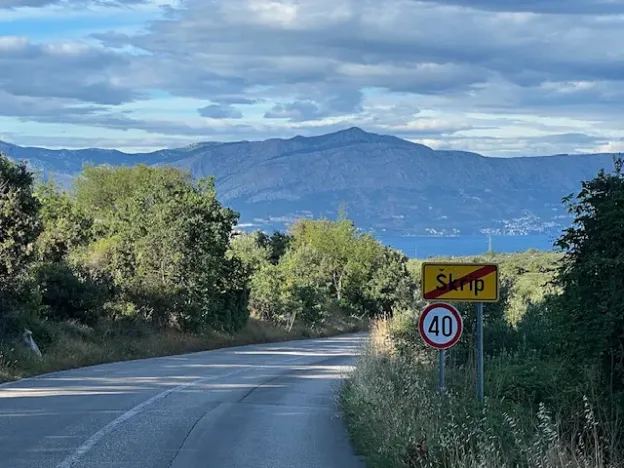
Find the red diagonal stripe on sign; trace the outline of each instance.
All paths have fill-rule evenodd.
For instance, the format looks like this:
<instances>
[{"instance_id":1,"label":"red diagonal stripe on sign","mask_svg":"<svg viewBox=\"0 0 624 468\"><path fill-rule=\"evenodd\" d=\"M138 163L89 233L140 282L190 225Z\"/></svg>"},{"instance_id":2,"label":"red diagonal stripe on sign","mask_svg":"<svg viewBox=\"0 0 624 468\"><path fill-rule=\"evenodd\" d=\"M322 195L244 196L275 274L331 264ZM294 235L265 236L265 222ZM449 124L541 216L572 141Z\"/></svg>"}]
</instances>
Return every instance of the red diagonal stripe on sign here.
<instances>
[{"instance_id":1,"label":"red diagonal stripe on sign","mask_svg":"<svg viewBox=\"0 0 624 468\"><path fill-rule=\"evenodd\" d=\"M454 283L458 283L462 281L467 282L474 280L479 279L492 273L496 272L497 268L493 265L488 265L480 268L465 276L453 280ZM436 299L452 291L447 289L441 290L436 288L424 294L424 299Z\"/></svg>"}]
</instances>

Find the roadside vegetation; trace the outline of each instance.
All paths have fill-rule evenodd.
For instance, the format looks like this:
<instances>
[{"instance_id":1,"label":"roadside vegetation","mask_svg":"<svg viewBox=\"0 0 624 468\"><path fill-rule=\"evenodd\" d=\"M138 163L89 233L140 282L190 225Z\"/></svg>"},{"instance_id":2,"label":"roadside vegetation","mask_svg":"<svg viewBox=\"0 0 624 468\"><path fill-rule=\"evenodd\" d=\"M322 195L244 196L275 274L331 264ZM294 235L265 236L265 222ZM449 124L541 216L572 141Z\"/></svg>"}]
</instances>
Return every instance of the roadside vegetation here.
<instances>
[{"instance_id":1,"label":"roadside vegetation","mask_svg":"<svg viewBox=\"0 0 624 468\"><path fill-rule=\"evenodd\" d=\"M407 257L383 246L370 236L358 232L343 211L337 220L300 220L287 232L241 234L235 229L239 215L219 202L212 179L195 181L186 173L169 167L85 167L72 190L65 192L51 182L41 183L26 167L0 155L0 381L44 372L104 362L203 350L223 346L337 334L366 328L369 318L412 304L415 288L407 268ZM39 357L24 342L24 332L29 329L43 356Z\"/></svg>"},{"instance_id":2,"label":"roadside vegetation","mask_svg":"<svg viewBox=\"0 0 624 468\"><path fill-rule=\"evenodd\" d=\"M614 468L624 466L622 411L624 407L624 240L624 176L622 160L616 159L614 172L598 174L593 180L583 182L579 193L564 200L575 220L556 243L561 253L528 252L510 255L487 254L462 261L494 261L501 264L503 294L499 304L485 304L485 405L476 403L474 346L475 314L474 305L458 304L464 318L464 333L459 343L447 352L447 390L443 396L437 393L437 352L425 346L417 331L418 315L426 303L415 301L414 307L396 310L392 318L374 321L370 346L342 389L341 398L353 440L372 468L535 468ZM409 269L418 285L421 263L410 261Z\"/></svg>"}]
</instances>

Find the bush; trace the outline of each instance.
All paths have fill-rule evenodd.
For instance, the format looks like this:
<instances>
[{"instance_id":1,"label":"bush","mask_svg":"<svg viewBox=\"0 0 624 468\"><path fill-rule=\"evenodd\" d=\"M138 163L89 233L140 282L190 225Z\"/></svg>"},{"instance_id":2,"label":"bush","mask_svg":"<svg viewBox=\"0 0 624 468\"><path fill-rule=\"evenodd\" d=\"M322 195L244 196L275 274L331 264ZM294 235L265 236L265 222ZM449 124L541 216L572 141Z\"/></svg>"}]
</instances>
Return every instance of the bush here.
<instances>
[{"instance_id":1,"label":"bush","mask_svg":"<svg viewBox=\"0 0 624 468\"><path fill-rule=\"evenodd\" d=\"M252 277L251 280L249 306L257 317L276 323L282 320L286 311L284 299L283 300L285 279L282 271L279 266L271 264L262 266Z\"/></svg>"},{"instance_id":2,"label":"bush","mask_svg":"<svg viewBox=\"0 0 624 468\"><path fill-rule=\"evenodd\" d=\"M41 223L39 217L40 203L33 195L33 189L34 177L27 169L25 164L15 164L0 152L0 290L7 288L6 282L13 279L28 265L34 253L34 243L41 231Z\"/></svg>"},{"instance_id":3,"label":"bush","mask_svg":"<svg viewBox=\"0 0 624 468\"><path fill-rule=\"evenodd\" d=\"M111 285L95 281L77 267L73 267L65 263L55 263L45 262L37 265L33 271L34 277L41 291L42 305L41 315L46 318L57 321L66 320L74 320L84 324L93 325L97 322L105 304L112 296Z\"/></svg>"},{"instance_id":4,"label":"bush","mask_svg":"<svg viewBox=\"0 0 624 468\"><path fill-rule=\"evenodd\" d=\"M580 367L591 365L599 367L602 371L604 387L609 393L624 391L624 334L624 252L621 247L624 231L624 159L615 159L614 171L611 175L602 170L594 179L582 183L582 189L575 198L571 196L566 199L570 213L576 216L573 225L565 231L558 242L558 246L567 251L557 281L563 293L554 302L552 317L555 324L557 341L563 353Z\"/></svg>"}]
</instances>

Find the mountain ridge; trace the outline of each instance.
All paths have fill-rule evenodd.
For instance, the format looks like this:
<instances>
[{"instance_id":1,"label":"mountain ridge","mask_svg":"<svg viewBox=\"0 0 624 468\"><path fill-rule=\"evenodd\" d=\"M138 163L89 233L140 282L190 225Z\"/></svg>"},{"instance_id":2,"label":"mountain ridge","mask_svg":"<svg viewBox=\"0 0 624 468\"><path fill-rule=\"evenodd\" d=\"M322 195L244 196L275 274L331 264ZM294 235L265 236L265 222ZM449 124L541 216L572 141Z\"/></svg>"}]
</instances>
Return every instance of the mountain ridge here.
<instances>
[{"instance_id":1,"label":"mountain ridge","mask_svg":"<svg viewBox=\"0 0 624 468\"><path fill-rule=\"evenodd\" d=\"M85 163L120 165L169 165L189 171L195 178L214 175L220 199L241 213L241 224L254 228L283 228L296 217L333 217L340 202L346 202L350 217L363 229L397 235L452 235L491 232L495 234L555 233L570 222L561 202L563 197L579 189L581 181L591 178L601 169L611 170L614 153L602 153L500 158L466 151L437 150L390 135L380 135L352 127L337 132L310 137L275 138L257 141L217 142L199 142L182 148L164 149L146 153L126 153L116 150L93 148L75 150L26 147L0 142L0 150L12 158L25 160L45 178L53 173L61 184L69 187Z\"/></svg>"}]
</instances>

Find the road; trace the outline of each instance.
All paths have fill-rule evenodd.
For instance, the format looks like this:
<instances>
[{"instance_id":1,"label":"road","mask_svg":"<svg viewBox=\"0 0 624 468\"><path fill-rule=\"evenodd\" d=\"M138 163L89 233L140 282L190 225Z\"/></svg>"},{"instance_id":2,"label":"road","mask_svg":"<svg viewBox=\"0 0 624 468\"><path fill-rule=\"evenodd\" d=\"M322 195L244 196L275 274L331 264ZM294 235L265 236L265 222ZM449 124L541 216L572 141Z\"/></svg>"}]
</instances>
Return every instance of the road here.
<instances>
[{"instance_id":1,"label":"road","mask_svg":"<svg viewBox=\"0 0 624 468\"><path fill-rule=\"evenodd\" d=\"M336 401L337 384L354 363L366 336L357 334L340 337L231 348L179 356L108 364L50 374L0 386L0 468L359 468L363 468L363 461L353 453Z\"/></svg>"}]
</instances>

